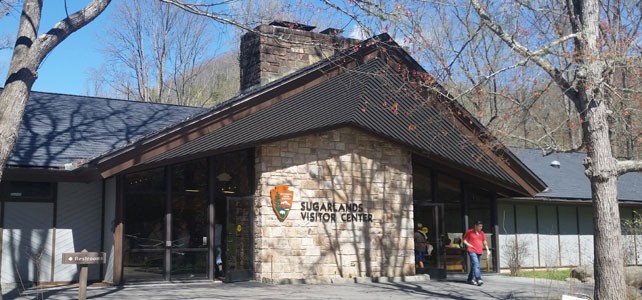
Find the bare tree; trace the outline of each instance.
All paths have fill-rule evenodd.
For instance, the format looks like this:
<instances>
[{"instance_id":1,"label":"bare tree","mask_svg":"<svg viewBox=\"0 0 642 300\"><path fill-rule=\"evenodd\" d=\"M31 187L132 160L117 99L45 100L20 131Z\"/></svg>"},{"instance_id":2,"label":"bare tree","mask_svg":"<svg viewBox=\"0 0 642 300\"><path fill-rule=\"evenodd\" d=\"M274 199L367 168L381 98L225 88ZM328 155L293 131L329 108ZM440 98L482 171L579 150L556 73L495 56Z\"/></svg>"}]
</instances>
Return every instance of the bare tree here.
<instances>
[{"instance_id":1,"label":"bare tree","mask_svg":"<svg viewBox=\"0 0 642 300\"><path fill-rule=\"evenodd\" d=\"M237 49L222 49L227 51L220 59L208 57L209 49L214 43L213 26L209 20L184 11L173 5L155 0L121 2L114 17L113 28L106 31L105 44L108 63L93 71L88 84L95 95L107 95L143 101L170 103L185 105L207 106L229 98L238 92L238 57L233 57ZM211 9L220 18L215 21L234 26L218 27L221 48L237 44L243 28L252 28L269 20L284 18L292 19L296 15L304 19L303 12L321 19L318 14L310 13L308 7L277 1L222 1L204 6ZM235 30L232 38L222 36L229 29Z\"/></svg>"},{"instance_id":2,"label":"bare tree","mask_svg":"<svg viewBox=\"0 0 642 300\"><path fill-rule=\"evenodd\" d=\"M277 20L284 20L292 22L312 25L322 29L329 27L336 22L339 15L333 10L328 10L327 6L319 6L310 1L290 1L268 0L242 0L230 3L231 10L238 12L237 16L238 21L243 27L233 27L238 38L247 31L242 28L251 28Z\"/></svg>"},{"instance_id":3,"label":"bare tree","mask_svg":"<svg viewBox=\"0 0 642 300\"><path fill-rule=\"evenodd\" d=\"M15 9L16 1L17 0L0 0L0 18L2 18L8 15ZM11 44L12 38L8 35L2 35L4 36L0 36L0 50L10 49L11 48Z\"/></svg>"},{"instance_id":4,"label":"bare tree","mask_svg":"<svg viewBox=\"0 0 642 300\"><path fill-rule=\"evenodd\" d=\"M91 22L104 11L111 1L107 0L93 0L85 7L61 20L45 33L39 35L42 9L42 1L36 0L23 0L23 6L15 45L7 77L0 98L0 166L4 166L0 171L0 180L6 162L15 143L27 100L34 82L37 78L37 71L46 56L58 45L73 33Z\"/></svg>"},{"instance_id":5,"label":"bare tree","mask_svg":"<svg viewBox=\"0 0 642 300\"><path fill-rule=\"evenodd\" d=\"M626 297L621 249L611 246L620 244L621 235L617 197L617 179L620 174L642 169L640 162L630 161L617 161L613 153L610 137L609 124L610 107L612 100L610 76L612 61L605 53L605 45L599 41L603 38L600 32L600 2L596 0L567 1L556 8L566 15L568 28L560 27L564 34L556 39L544 41L538 48L534 48L511 35L516 32L507 31L497 19L496 11L492 10L493 6L476 0L471 1L480 18L480 21L517 54L532 62L547 73L573 103L576 111L581 116L584 144L589 152L585 163L586 173L591 183L594 212L595 277L596 281L595 299L622 299ZM571 40L573 49L573 71L570 78L566 76L564 70L550 60L550 53L557 45L566 43ZM537 14L537 8L524 5L518 8ZM552 16L562 17L554 13Z\"/></svg>"},{"instance_id":6,"label":"bare tree","mask_svg":"<svg viewBox=\"0 0 642 300\"><path fill-rule=\"evenodd\" d=\"M196 67L194 71L197 75L192 83L195 87L200 87L194 91L208 94L198 95L196 97L202 99L212 99L208 102L203 102L203 106L210 106L230 98L239 93L240 79L240 73L238 59L238 51L230 51L216 57L212 58L204 63Z\"/></svg>"},{"instance_id":7,"label":"bare tree","mask_svg":"<svg viewBox=\"0 0 642 300\"><path fill-rule=\"evenodd\" d=\"M154 0L121 2L118 6L111 26L104 37L108 62L98 71L94 71L92 78L94 89L102 88L104 93L107 86L113 90L116 96L150 102L172 103L186 105L202 105L210 101L209 97L211 93L203 90L208 87L195 85L197 67L209 58L209 49L213 42L213 31L208 26L208 20L188 14L173 6Z\"/></svg>"},{"instance_id":8,"label":"bare tree","mask_svg":"<svg viewBox=\"0 0 642 300\"><path fill-rule=\"evenodd\" d=\"M118 8L113 29L109 30L105 43L109 63L91 72L88 88L95 95L106 95L146 101L172 103L186 105L208 106L229 98L238 92L238 53L236 48L228 49L218 58L208 58L206 48L213 43L209 20L184 11L164 1L146 0L147 1L125 2ZM282 1L227 0L211 2L197 6L215 20L217 25L233 25L216 27L219 33L220 45L238 45L239 39L243 32L270 21L284 19L305 23L312 22L317 25L322 26L331 22L329 14L322 15L305 1L287 3ZM222 36L230 32L226 37Z\"/></svg>"},{"instance_id":9,"label":"bare tree","mask_svg":"<svg viewBox=\"0 0 642 300\"><path fill-rule=\"evenodd\" d=\"M0 2L0 18L4 17L10 14L11 11L15 9L16 1L17 0L3 0L1 1Z\"/></svg>"}]
</instances>

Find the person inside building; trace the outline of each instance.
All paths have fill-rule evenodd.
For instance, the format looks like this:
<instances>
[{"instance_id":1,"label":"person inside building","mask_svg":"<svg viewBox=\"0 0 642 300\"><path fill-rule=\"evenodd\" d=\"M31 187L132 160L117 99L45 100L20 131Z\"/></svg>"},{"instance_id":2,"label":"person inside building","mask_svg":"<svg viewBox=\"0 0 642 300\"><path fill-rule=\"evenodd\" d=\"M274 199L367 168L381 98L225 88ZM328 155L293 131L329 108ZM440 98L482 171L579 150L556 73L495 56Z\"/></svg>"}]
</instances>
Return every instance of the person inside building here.
<instances>
[{"instance_id":1,"label":"person inside building","mask_svg":"<svg viewBox=\"0 0 642 300\"><path fill-rule=\"evenodd\" d=\"M182 219L178 224L180 224L176 231L176 239L174 242L174 247L179 248L191 248L191 233L188 222ZM179 250L174 252L176 255L176 262L177 270L182 268L182 271L189 271L193 272L195 266L195 262L196 258L193 252L187 251Z\"/></svg>"},{"instance_id":2,"label":"person inside building","mask_svg":"<svg viewBox=\"0 0 642 300\"><path fill-rule=\"evenodd\" d=\"M179 226L177 234L177 239L175 245L176 247L183 248L188 248L190 244L191 238L191 234L188 227L188 223L185 221L180 221Z\"/></svg>"},{"instance_id":3,"label":"person inside building","mask_svg":"<svg viewBox=\"0 0 642 300\"><path fill-rule=\"evenodd\" d=\"M148 244L151 246L157 247L159 248L163 246L163 242L164 238L163 234L162 225L160 222L156 222L153 229L148 236Z\"/></svg>"},{"instance_id":4,"label":"person inside building","mask_svg":"<svg viewBox=\"0 0 642 300\"><path fill-rule=\"evenodd\" d=\"M421 231L424 235L426 242L425 255L426 257L430 257L432 255L434 247L433 246L430 242L429 240L429 236L428 235L429 231L428 227L424 226L423 226L421 230Z\"/></svg>"},{"instance_id":5,"label":"person inside building","mask_svg":"<svg viewBox=\"0 0 642 300\"><path fill-rule=\"evenodd\" d=\"M414 233L414 238L415 256L417 267L419 272L422 272L424 268L425 254L426 249L427 245L427 239L426 235L422 231L423 224L417 223L417 228Z\"/></svg>"},{"instance_id":6,"label":"person inside building","mask_svg":"<svg viewBox=\"0 0 642 300\"><path fill-rule=\"evenodd\" d=\"M223 268L222 253L222 244L223 226L220 221L220 219L217 215L215 218L215 226L214 245L216 253L215 264L216 268L215 269L215 276L218 278L223 278L224 276Z\"/></svg>"}]
</instances>

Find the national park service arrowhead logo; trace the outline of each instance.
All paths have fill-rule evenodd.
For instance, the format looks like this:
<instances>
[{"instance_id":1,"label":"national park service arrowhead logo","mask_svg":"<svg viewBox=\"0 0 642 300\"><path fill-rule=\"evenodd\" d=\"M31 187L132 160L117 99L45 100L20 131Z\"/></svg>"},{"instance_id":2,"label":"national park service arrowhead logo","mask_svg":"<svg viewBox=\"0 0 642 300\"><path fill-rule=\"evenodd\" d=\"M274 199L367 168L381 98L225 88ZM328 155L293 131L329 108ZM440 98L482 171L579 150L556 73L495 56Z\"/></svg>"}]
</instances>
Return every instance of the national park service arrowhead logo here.
<instances>
[{"instance_id":1,"label":"national park service arrowhead logo","mask_svg":"<svg viewBox=\"0 0 642 300\"><path fill-rule=\"evenodd\" d=\"M273 210L279 221L282 222L286 219L292 207L293 201L293 191L289 191L287 185L279 185L270 191L271 202Z\"/></svg>"}]
</instances>

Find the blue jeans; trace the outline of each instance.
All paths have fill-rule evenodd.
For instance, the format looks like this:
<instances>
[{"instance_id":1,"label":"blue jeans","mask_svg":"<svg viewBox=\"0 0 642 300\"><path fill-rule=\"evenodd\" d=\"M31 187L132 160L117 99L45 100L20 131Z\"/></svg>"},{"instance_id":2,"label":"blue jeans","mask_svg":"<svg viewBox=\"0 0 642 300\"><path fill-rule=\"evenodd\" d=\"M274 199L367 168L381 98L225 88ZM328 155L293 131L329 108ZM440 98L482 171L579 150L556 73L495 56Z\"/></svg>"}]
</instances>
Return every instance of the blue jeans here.
<instances>
[{"instance_id":1,"label":"blue jeans","mask_svg":"<svg viewBox=\"0 0 642 300\"><path fill-rule=\"evenodd\" d=\"M220 265L222 265L221 251L221 247L220 246L216 246L216 257L215 261L217 266Z\"/></svg>"},{"instance_id":2,"label":"blue jeans","mask_svg":"<svg viewBox=\"0 0 642 300\"><path fill-rule=\"evenodd\" d=\"M422 251L416 251L415 253L416 261L417 265L419 262L424 262L425 260L425 253Z\"/></svg>"},{"instance_id":3,"label":"blue jeans","mask_svg":"<svg viewBox=\"0 0 642 300\"><path fill-rule=\"evenodd\" d=\"M468 281L473 280L473 279L477 281L481 280L480 263L482 255L483 254L478 254L474 252L468 252L468 254L470 258L471 263L471 267L470 271L468 275Z\"/></svg>"}]
</instances>

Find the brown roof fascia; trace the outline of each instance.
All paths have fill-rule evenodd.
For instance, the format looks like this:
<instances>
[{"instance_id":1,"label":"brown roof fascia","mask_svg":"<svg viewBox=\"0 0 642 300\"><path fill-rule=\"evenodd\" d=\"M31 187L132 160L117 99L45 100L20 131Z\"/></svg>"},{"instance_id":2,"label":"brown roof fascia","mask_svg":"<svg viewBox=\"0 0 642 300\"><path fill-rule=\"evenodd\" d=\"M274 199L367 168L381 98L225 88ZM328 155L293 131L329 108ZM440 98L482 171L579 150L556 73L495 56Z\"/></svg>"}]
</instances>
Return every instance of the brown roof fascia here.
<instances>
[{"instance_id":1,"label":"brown roof fascia","mask_svg":"<svg viewBox=\"0 0 642 300\"><path fill-rule=\"evenodd\" d=\"M102 178L107 178L151 159L167 151L221 128L226 125L272 105L346 71L357 65L356 59L350 56L342 56L335 60L330 61L304 73L300 74L276 85L261 89L254 93L248 95L237 101L234 101L227 106L216 108L200 117L186 121L138 142L122 150L113 152L96 162Z\"/></svg>"},{"instance_id":2,"label":"brown roof fascia","mask_svg":"<svg viewBox=\"0 0 642 300\"><path fill-rule=\"evenodd\" d=\"M25 168L8 167L4 169L2 181L27 181L34 182L38 181L47 182L76 182L87 183L99 179L99 177L95 169L82 167L71 171L58 169L30 168Z\"/></svg>"},{"instance_id":3,"label":"brown roof fascia","mask_svg":"<svg viewBox=\"0 0 642 300\"><path fill-rule=\"evenodd\" d=\"M279 140L287 139L302 135L319 133L349 125L340 125L332 127L319 128L312 131L308 131L295 135L287 135L276 138L260 140L257 144L242 144L226 148L220 148L213 150L205 151L195 154L187 156L171 158L159 161L148 162L143 164L139 164L126 170L127 173L136 172L144 170L151 169L167 165L171 165L208 157L220 154L252 148L258 144L270 143Z\"/></svg>"},{"instance_id":4,"label":"brown roof fascia","mask_svg":"<svg viewBox=\"0 0 642 300\"><path fill-rule=\"evenodd\" d=\"M518 183L526 194L533 196L547 188L545 183L535 175L526 167L502 144L468 111L458 102L429 74L405 51L398 51L402 48L390 39L384 43L393 55L386 55L382 57L398 74L410 82L412 87L423 97L427 100L427 104L440 106L444 112L452 112L444 115L450 119L454 125L461 129L471 140L476 142L477 146L491 158Z\"/></svg>"}]
</instances>

